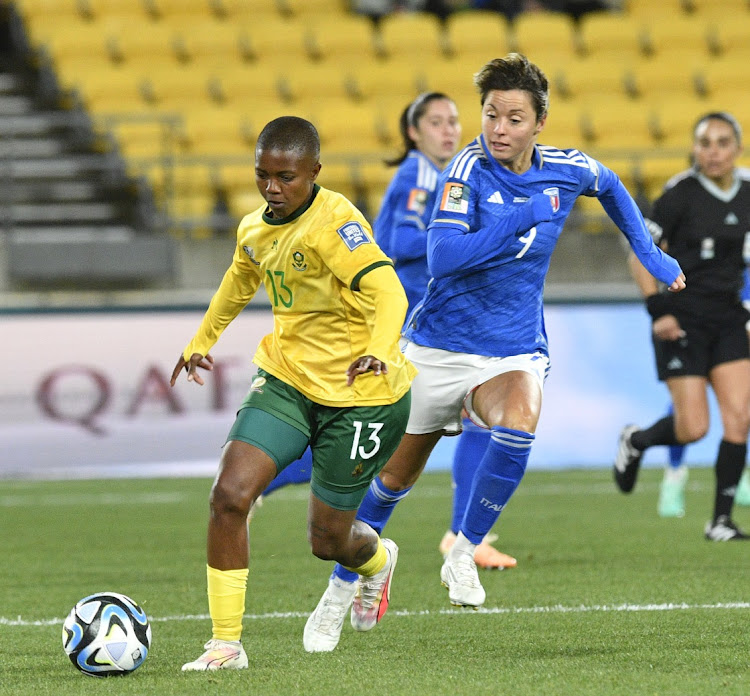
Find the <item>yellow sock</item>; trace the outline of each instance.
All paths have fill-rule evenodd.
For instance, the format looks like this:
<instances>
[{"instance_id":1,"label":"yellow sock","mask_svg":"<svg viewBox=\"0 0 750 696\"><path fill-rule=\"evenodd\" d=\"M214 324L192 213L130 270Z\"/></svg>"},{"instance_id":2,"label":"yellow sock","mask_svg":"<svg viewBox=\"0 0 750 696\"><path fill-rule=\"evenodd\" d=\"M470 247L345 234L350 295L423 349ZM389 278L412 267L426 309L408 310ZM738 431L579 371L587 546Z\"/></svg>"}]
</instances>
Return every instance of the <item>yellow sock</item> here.
<instances>
[{"instance_id":1,"label":"yellow sock","mask_svg":"<svg viewBox=\"0 0 750 696\"><path fill-rule=\"evenodd\" d=\"M207 566L207 581L209 609L213 627L213 638L231 641L238 641L241 637L248 573L248 568L242 569L222 571Z\"/></svg>"},{"instance_id":2,"label":"yellow sock","mask_svg":"<svg viewBox=\"0 0 750 696\"><path fill-rule=\"evenodd\" d=\"M361 566L357 568L348 568L346 569L366 577L371 577L375 575L385 567L387 560L387 552L379 537L377 549L373 557Z\"/></svg>"}]
</instances>

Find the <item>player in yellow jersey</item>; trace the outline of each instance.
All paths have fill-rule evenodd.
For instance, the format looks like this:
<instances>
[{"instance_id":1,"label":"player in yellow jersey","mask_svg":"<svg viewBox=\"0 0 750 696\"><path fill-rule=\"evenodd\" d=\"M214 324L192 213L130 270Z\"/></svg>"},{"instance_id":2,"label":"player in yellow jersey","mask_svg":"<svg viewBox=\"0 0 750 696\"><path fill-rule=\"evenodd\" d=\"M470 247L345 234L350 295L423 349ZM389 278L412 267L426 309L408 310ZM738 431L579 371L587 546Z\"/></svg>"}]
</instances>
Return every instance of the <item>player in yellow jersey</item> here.
<instances>
[{"instance_id":1,"label":"player in yellow jersey","mask_svg":"<svg viewBox=\"0 0 750 696\"><path fill-rule=\"evenodd\" d=\"M407 307L406 296L389 259L374 242L367 220L344 196L317 186L320 146L316 128L306 120L288 115L267 123L256 145L256 183L267 205L244 218L239 225L235 255L195 335L181 355L172 374L172 386L184 367L189 381L204 384L197 368L212 369L209 351L227 325L239 314L263 282L275 313L273 332L262 340L253 359L259 369L228 436L211 494L207 549L208 600L214 633L199 658L182 666L184 671L246 668L249 661L240 641L248 572L247 514L255 500L282 469L299 458L309 444L314 456L308 519L308 535L314 556L338 562L366 578L385 582L388 589L376 597L359 596L363 611L385 612L399 548L354 517L368 486L396 448L405 430L410 404L410 383L416 371L399 350L399 335Z\"/></svg>"}]
</instances>

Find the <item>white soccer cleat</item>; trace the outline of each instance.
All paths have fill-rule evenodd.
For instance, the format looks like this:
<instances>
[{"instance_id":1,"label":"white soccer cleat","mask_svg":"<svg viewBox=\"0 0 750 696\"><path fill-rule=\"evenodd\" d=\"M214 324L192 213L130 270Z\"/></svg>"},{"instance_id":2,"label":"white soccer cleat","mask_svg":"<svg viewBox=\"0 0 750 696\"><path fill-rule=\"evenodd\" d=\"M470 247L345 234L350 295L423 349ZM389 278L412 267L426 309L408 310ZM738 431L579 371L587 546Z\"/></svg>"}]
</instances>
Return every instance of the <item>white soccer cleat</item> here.
<instances>
[{"instance_id":1,"label":"white soccer cleat","mask_svg":"<svg viewBox=\"0 0 750 696\"><path fill-rule=\"evenodd\" d=\"M346 582L335 576L330 578L328 586L315 609L306 622L303 635L303 647L308 652L328 652L334 650L339 641L345 617L351 605L357 590L357 582Z\"/></svg>"},{"instance_id":2,"label":"white soccer cleat","mask_svg":"<svg viewBox=\"0 0 750 696\"><path fill-rule=\"evenodd\" d=\"M486 598L486 594L479 580L475 561L472 554L466 553L452 554L447 556L440 572L441 582L448 589L450 603L455 606L464 606L476 609L482 605Z\"/></svg>"},{"instance_id":3,"label":"white soccer cleat","mask_svg":"<svg viewBox=\"0 0 750 696\"><path fill-rule=\"evenodd\" d=\"M375 575L371 577L360 576L356 594L352 605L350 621L353 628L358 631L369 631L380 621L386 612L389 604L393 573L398 559L398 546L391 539L382 539L382 543L386 550L388 558L383 569Z\"/></svg>"},{"instance_id":4,"label":"white soccer cleat","mask_svg":"<svg viewBox=\"0 0 750 696\"><path fill-rule=\"evenodd\" d=\"M244 669L248 667L248 659L244 649L239 641L228 641L217 639L211 639L204 646L205 652L195 661L186 663L182 667L182 671L212 671L222 669Z\"/></svg>"}]
</instances>

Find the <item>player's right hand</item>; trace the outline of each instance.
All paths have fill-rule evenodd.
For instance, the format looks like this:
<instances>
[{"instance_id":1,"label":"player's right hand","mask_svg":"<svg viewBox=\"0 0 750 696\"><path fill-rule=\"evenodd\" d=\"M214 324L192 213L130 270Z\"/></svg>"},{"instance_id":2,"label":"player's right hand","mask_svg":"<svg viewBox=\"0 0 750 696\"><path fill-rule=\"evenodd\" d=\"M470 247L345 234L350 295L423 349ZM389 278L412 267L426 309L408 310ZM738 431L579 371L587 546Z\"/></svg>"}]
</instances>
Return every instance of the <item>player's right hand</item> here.
<instances>
[{"instance_id":1,"label":"player's right hand","mask_svg":"<svg viewBox=\"0 0 750 696\"><path fill-rule=\"evenodd\" d=\"M204 356L198 353L193 353L187 362L181 354L173 371L170 381L170 385L174 386L180 373L183 368L187 371L187 377L188 381L194 381L201 386L204 384L204 380L197 371L197 367L210 371L213 369L214 360L210 354Z\"/></svg>"},{"instance_id":2,"label":"player's right hand","mask_svg":"<svg viewBox=\"0 0 750 696\"><path fill-rule=\"evenodd\" d=\"M667 341L675 341L685 337L686 333L681 327L676 317L671 314L666 314L653 321L652 331L657 339Z\"/></svg>"}]
</instances>

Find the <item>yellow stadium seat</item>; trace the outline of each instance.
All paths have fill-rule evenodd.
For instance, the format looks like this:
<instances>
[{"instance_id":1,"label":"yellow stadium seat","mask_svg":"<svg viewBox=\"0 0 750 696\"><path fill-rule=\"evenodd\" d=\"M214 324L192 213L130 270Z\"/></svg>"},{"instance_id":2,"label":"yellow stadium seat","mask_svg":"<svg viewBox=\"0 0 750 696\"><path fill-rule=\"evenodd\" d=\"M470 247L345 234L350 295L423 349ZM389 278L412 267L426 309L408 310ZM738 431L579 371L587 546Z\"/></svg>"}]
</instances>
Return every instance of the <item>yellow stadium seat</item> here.
<instances>
[{"instance_id":1,"label":"yellow stadium seat","mask_svg":"<svg viewBox=\"0 0 750 696\"><path fill-rule=\"evenodd\" d=\"M453 58L469 66L477 63L477 69L483 64L494 58L505 56L509 51L509 24L505 16L501 12L475 10L454 13L447 18L447 40L450 53Z\"/></svg>"},{"instance_id":2,"label":"yellow stadium seat","mask_svg":"<svg viewBox=\"0 0 750 696\"><path fill-rule=\"evenodd\" d=\"M141 0L149 17L159 21L175 22L194 21L197 17L206 19L216 16L214 8L209 0Z\"/></svg>"},{"instance_id":3,"label":"yellow stadium seat","mask_svg":"<svg viewBox=\"0 0 750 696\"><path fill-rule=\"evenodd\" d=\"M191 66L171 66L155 65L150 69L142 68L133 70L139 76L148 92L149 98L155 106L163 110L176 111L183 111L210 106L212 101L212 83L213 75L210 71L198 70Z\"/></svg>"},{"instance_id":4,"label":"yellow stadium seat","mask_svg":"<svg viewBox=\"0 0 750 696\"><path fill-rule=\"evenodd\" d=\"M123 155L127 158L145 158L170 157L180 154L181 150L180 141L172 123L167 115L159 112L141 113L138 118L130 120L119 118L115 120L101 119L107 129L112 131L116 137Z\"/></svg>"},{"instance_id":5,"label":"yellow stadium seat","mask_svg":"<svg viewBox=\"0 0 750 696\"><path fill-rule=\"evenodd\" d=\"M735 16L750 12L750 6L746 0L690 0L696 14L699 18L708 20L713 19L720 19L727 16Z\"/></svg>"},{"instance_id":6,"label":"yellow stadium seat","mask_svg":"<svg viewBox=\"0 0 750 696\"><path fill-rule=\"evenodd\" d=\"M274 68L284 66L292 66L311 58L308 35L310 30L302 20L278 18L261 22L256 21L241 23L243 30L243 39L246 43L241 52L248 58L256 62L265 64Z\"/></svg>"},{"instance_id":7,"label":"yellow stadium seat","mask_svg":"<svg viewBox=\"0 0 750 696\"><path fill-rule=\"evenodd\" d=\"M541 144L553 146L562 149L582 147L584 143L581 130L582 106L575 100L568 102L557 99L551 102L544 128L536 140Z\"/></svg>"},{"instance_id":8,"label":"yellow stadium seat","mask_svg":"<svg viewBox=\"0 0 750 696\"><path fill-rule=\"evenodd\" d=\"M728 13L709 21L709 39L715 53L729 56L734 55L747 61L750 56L750 12L741 13Z\"/></svg>"},{"instance_id":9,"label":"yellow stadium seat","mask_svg":"<svg viewBox=\"0 0 750 696\"><path fill-rule=\"evenodd\" d=\"M421 90L443 92L456 101L474 101L475 105L472 114L479 118L479 94L473 82L473 76L484 64L481 60L474 63L457 58L445 61L432 61L418 66L415 72L415 79Z\"/></svg>"},{"instance_id":10,"label":"yellow stadium seat","mask_svg":"<svg viewBox=\"0 0 750 696\"><path fill-rule=\"evenodd\" d=\"M322 150L329 155L350 155L360 153L383 153L397 138L397 118L384 114L382 110L373 108L366 104L353 104L347 101L337 102L333 100L321 101L311 106L311 119L318 129L321 139Z\"/></svg>"},{"instance_id":11,"label":"yellow stadium seat","mask_svg":"<svg viewBox=\"0 0 750 696\"><path fill-rule=\"evenodd\" d=\"M67 66L68 73L65 82L66 87L78 90L87 108L93 112L110 113L141 111L152 108L147 85L141 76L127 69L117 68L92 69L91 65L82 63L77 70L72 63Z\"/></svg>"},{"instance_id":12,"label":"yellow stadium seat","mask_svg":"<svg viewBox=\"0 0 750 696\"><path fill-rule=\"evenodd\" d=\"M156 61L176 62L178 58L175 47L175 29L169 24L152 21L148 19L124 15L102 17L101 23L102 31L113 60L133 64L143 63L152 65Z\"/></svg>"},{"instance_id":13,"label":"yellow stadium seat","mask_svg":"<svg viewBox=\"0 0 750 696\"><path fill-rule=\"evenodd\" d=\"M381 103L386 100L395 100L400 102L407 103L416 97L424 86L418 82L418 71L411 66L388 62L372 62L359 64L347 72L347 77L351 80L350 88L356 96L372 104Z\"/></svg>"},{"instance_id":14,"label":"yellow stadium seat","mask_svg":"<svg viewBox=\"0 0 750 696\"><path fill-rule=\"evenodd\" d=\"M315 62L306 62L284 70L279 75L281 92L294 104L310 104L319 99L341 99L348 96L355 98L354 89L350 81L350 74L338 65L322 64Z\"/></svg>"},{"instance_id":15,"label":"yellow stadium seat","mask_svg":"<svg viewBox=\"0 0 750 696\"><path fill-rule=\"evenodd\" d=\"M314 53L324 60L335 60L344 61L348 63L372 61L376 56L373 23L366 17L354 14L334 15L323 18L317 17L306 21L306 27L309 33L310 40L314 46Z\"/></svg>"},{"instance_id":16,"label":"yellow stadium seat","mask_svg":"<svg viewBox=\"0 0 750 696\"><path fill-rule=\"evenodd\" d=\"M348 3L344 0L276 0L277 9L282 15L291 17L307 19L322 16L328 16L336 14L343 14L349 11Z\"/></svg>"},{"instance_id":17,"label":"yellow stadium seat","mask_svg":"<svg viewBox=\"0 0 750 696\"><path fill-rule=\"evenodd\" d=\"M625 69L625 82L628 93L633 97L650 99L655 98L669 99L672 94L681 95L694 93L696 89L695 77L696 73L696 67L700 62L700 57L693 54L688 54L678 59L672 56L660 53L651 58L635 60Z\"/></svg>"},{"instance_id":18,"label":"yellow stadium seat","mask_svg":"<svg viewBox=\"0 0 750 696\"><path fill-rule=\"evenodd\" d=\"M22 17L27 20L34 20L38 18L47 18L54 17L62 19L68 18L79 17L79 5L78 0L17 0L15 3Z\"/></svg>"},{"instance_id":19,"label":"yellow stadium seat","mask_svg":"<svg viewBox=\"0 0 750 696\"><path fill-rule=\"evenodd\" d=\"M665 149L675 149L684 151L687 155L692 143L693 129L698 119L707 112L726 109L728 105L709 99L700 98L691 94L679 96L675 94L667 99L654 101L650 108L652 112L659 146Z\"/></svg>"},{"instance_id":20,"label":"yellow stadium seat","mask_svg":"<svg viewBox=\"0 0 750 696\"><path fill-rule=\"evenodd\" d=\"M659 17L670 20L685 14L690 11L691 6L690 4L691 0L625 0L625 9L628 14L634 17L641 18Z\"/></svg>"},{"instance_id":21,"label":"yellow stadium seat","mask_svg":"<svg viewBox=\"0 0 750 696\"><path fill-rule=\"evenodd\" d=\"M235 216L239 220L247 214L256 210L265 203L264 199L252 183L252 188L232 192L229 196L229 205L231 214Z\"/></svg>"},{"instance_id":22,"label":"yellow stadium seat","mask_svg":"<svg viewBox=\"0 0 750 696\"><path fill-rule=\"evenodd\" d=\"M663 191L665 184L675 175L689 168L689 158L688 151L676 154L669 151L664 152L654 151L641 159L639 163L640 176L647 196L650 201L654 201Z\"/></svg>"},{"instance_id":23,"label":"yellow stadium seat","mask_svg":"<svg viewBox=\"0 0 750 696\"><path fill-rule=\"evenodd\" d=\"M548 76L550 82L551 92L559 104L559 98L576 100L594 95L613 95L621 98L626 92L626 75L635 61L631 56L610 53L597 57L578 58L563 65Z\"/></svg>"},{"instance_id":24,"label":"yellow stadium seat","mask_svg":"<svg viewBox=\"0 0 750 696\"><path fill-rule=\"evenodd\" d=\"M238 63L247 57L243 52L247 51L250 46L248 35L244 29L233 22L206 19L199 22L190 22L182 23L175 27L173 38L175 51L179 60L208 67L220 68L225 65Z\"/></svg>"},{"instance_id":25,"label":"yellow stadium seat","mask_svg":"<svg viewBox=\"0 0 750 696\"><path fill-rule=\"evenodd\" d=\"M586 147L621 150L632 149L645 149L654 146L648 107L636 101L625 97L618 98L609 96L589 100L587 104L582 104L582 131Z\"/></svg>"},{"instance_id":26,"label":"yellow stadium seat","mask_svg":"<svg viewBox=\"0 0 750 696\"><path fill-rule=\"evenodd\" d=\"M101 20L110 16L131 16L143 19L148 17L145 5L143 0L75 0L81 15L89 19L96 20Z\"/></svg>"},{"instance_id":27,"label":"yellow stadium seat","mask_svg":"<svg viewBox=\"0 0 750 696\"><path fill-rule=\"evenodd\" d=\"M647 33L643 22L630 16L614 12L599 12L585 14L580 21L579 35L581 48L586 55L594 58L608 54L615 54L636 57L644 53L644 49L647 44Z\"/></svg>"},{"instance_id":28,"label":"yellow stadium seat","mask_svg":"<svg viewBox=\"0 0 750 696\"><path fill-rule=\"evenodd\" d=\"M423 12L407 12L388 15L381 20L380 25L379 36L383 53L388 60L402 64L406 61L416 61L423 62L440 59L446 55L446 40L443 26L435 14Z\"/></svg>"},{"instance_id":29,"label":"yellow stadium seat","mask_svg":"<svg viewBox=\"0 0 750 696\"><path fill-rule=\"evenodd\" d=\"M663 18L655 17L646 20L644 25L648 38L649 50L658 56L670 56L675 62L679 62L688 57L698 57L709 56L709 43L708 28L704 20L694 15L679 15L673 17Z\"/></svg>"},{"instance_id":30,"label":"yellow stadium seat","mask_svg":"<svg viewBox=\"0 0 750 696\"><path fill-rule=\"evenodd\" d=\"M211 74L212 92L216 101L235 110L246 110L256 104L279 105L283 106L284 71L280 68L276 70L253 64L243 65L243 64L228 66L223 70L216 70Z\"/></svg>"},{"instance_id":31,"label":"yellow stadium seat","mask_svg":"<svg viewBox=\"0 0 750 696\"><path fill-rule=\"evenodd\" d=\"M101 32L101 28L95 22L88 22L74 16L58 17L51 15L27 21L27 32L32 45L38 48L44 48L52 59L56 62L70 60L76 61L87 58L95 64L109 59L106 41Z\"/></svg>"},{"instance_id":32,"label":"yellow stadium seat","mask_svg":"<svg viewBox=\"0 0 750 696\"><path fill-rule=\"evenodd\" d=\"M565 13L551 12L528 12L518 16L511 26L511 43L515 50L525 55L544 70L563 61L570 60L575 56L577 49L577 29L571 16Z\"/></svg>"},{"instance_id":33,"label":"yellow stadium seat","mask_svg":"<svg viewBox=\"0 0 750 696\"><path fill-rule=\"evenodd\" d=\"M182 145L186 154L208 156L252 156L254 151L254 131L249 118L246 114L235 110L219 107L205 107L200 109L192 109L184 113L184 128L182 134Z\"/></svg>"}]
</instances>

